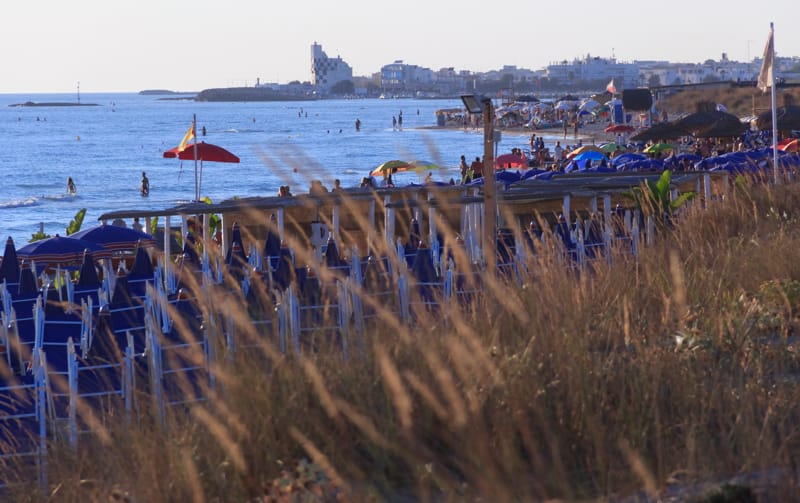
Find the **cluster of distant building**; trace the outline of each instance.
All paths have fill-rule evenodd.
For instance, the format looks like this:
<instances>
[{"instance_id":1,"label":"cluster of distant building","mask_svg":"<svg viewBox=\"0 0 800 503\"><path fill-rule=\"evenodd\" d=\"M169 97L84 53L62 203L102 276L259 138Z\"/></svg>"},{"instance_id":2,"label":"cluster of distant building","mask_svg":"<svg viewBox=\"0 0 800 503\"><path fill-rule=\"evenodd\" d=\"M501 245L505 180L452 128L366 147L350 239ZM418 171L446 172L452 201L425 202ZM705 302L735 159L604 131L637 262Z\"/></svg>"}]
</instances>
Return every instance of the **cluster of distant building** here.
<instances>
[{"instance_id":1,"label":"cluster of distant building","mask_svg":"<svg viewBox=\"0 0 800 503\"><path fill-rule=\"evenodd\" d=\"M311 73L309 81L283 84L257 82L256 87L268 87L284 93L323 96L334 94L339 95L401 97L451 97L479 88L482 82L501 81L508 87L538 91L545 89L586 87L591 88L613 79L619 88L651 87L719 82L755 81L761 67L761 57L745 62L732 61L724 52L719 60L708 60L702 63L673 63L666 61L644 61L622 62L613 57L605 58L587 55L573 60L554 62L538 70L533 70L509 66L487 72L458 71L451 67L434 70L398 60L383 66L377 74L355 78L351 66L339 56L333 58L328 56L316 42L311 45ZM800 57L776 57L776 75L789 80L800 79Z\"/></svg>"}]
</instances>

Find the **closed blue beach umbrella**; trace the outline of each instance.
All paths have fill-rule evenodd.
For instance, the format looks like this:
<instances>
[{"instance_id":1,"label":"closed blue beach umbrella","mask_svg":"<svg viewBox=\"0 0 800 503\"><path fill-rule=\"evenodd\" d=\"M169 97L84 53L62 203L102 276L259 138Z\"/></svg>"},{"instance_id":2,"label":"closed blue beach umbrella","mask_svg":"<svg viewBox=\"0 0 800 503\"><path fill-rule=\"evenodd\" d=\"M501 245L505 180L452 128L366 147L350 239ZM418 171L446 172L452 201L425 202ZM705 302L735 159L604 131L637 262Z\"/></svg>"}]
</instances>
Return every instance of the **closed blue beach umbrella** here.
<instances>
[{"instance_id":1,"label":"closed blue beach umbrella","mask_svg":"<svg viewBox=\"0 0 800 503\"><path fill-rule=\"evenodd\" d=\"M9 284L17 284L19 281L19 277L20 273L18 259L13 239L9 237L6 243L2 261L0 265L0 283L4 280Z\"/></svg>"}]
</instances>

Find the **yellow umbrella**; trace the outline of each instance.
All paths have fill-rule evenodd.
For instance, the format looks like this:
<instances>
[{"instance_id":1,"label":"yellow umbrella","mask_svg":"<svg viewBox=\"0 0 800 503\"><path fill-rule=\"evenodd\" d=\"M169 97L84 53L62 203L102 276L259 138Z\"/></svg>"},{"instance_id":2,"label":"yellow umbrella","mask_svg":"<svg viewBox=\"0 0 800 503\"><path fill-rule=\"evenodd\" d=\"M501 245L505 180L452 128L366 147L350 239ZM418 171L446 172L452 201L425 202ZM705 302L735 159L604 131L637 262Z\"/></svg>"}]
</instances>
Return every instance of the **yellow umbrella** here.
<instances>
[{"instance_id":1,"label":"yellow umbrella","mask_svg":"<svg viewBox=\"0 0 800 503\"><path fill-rule=\"evenodd\" d=\"M373 169L370 173L371 176L380 176L387 175L398 172L407 171L414 168L409 162L398 160L391 160L383 163Z\"/></svg>"},{"instance_id":2,"label":"yellow umbrella","mask_svg":"<svg viewBox=\"0 0 800 503\"><path fill-rule=\"evenodd\" d=\"M415 171L419 173L423 171L440 169L440 166L434 163L429 161L419 160L415 160L408 163L410 167L407 169L410 171Z\"/></svg>"},{"instance_id":3,"label":"yellow umbrella","mask_svg":"<svg viewBox=\"0 0 800 503\"><path fill-rule=\"evenodd\" d=\"M666 151L671 151L677 148L673 145L665 143L656 143L644 149L643 152L648 154L655 153L660 153Z\"/></svg>"}]
</instances>

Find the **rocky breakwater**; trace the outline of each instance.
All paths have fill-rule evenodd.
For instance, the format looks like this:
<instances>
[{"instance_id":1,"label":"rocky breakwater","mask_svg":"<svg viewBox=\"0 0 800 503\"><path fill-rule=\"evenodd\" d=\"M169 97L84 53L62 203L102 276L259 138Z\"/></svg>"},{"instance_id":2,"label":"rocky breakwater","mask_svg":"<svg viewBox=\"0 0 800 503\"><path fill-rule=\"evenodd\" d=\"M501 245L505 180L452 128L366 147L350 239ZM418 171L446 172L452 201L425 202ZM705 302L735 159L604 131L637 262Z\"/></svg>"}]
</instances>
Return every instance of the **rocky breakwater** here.
<instances>
[{"instance_id":1,"label":"rocky breakwater","mask_svg":"<svg viewBox=\"0 0 800 503\"><path fill-rule=\"evenodd\" d=\"M317 99L317 96L301 94L296 94L277 91L269 88L243 87L235 88L214 88L201 91L195 98L196 101L216 102L245 101L249 102L256 101L308 101Z\"/></svg>"}]
</instances>

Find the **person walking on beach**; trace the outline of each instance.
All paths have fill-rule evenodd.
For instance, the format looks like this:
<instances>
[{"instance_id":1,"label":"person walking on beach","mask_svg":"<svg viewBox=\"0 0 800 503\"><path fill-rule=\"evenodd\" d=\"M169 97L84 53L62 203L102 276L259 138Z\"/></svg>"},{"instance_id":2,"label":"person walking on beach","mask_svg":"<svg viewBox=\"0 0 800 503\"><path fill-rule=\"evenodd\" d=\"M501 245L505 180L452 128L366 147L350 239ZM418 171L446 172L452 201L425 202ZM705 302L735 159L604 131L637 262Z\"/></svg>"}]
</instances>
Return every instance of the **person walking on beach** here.
<instances>
[{"instance_id":1,"label":"person walking on beach","mask_svg":"<svg viewBox=\"0 0 800 503\"><path fill-rule=\"evenodd\" d=\"M566 114L565 113L563 120L563 130L565 140L567 138L568 130L568 122Z\"/></svg>"},{"instance_id":2,"label":"person walking on beach","mask_svg":"<svg viewBox=\"0 0 800 503\"><path fill-rule=\"evenodd\" d=\"M562 147L560 143L560 141L557 141L555 146L554 149L554 159L557 165L562 161L564 152Z\"/></svg>"},{"instance_id":3,"label":"person walking on beach","mask_svg":"<svg viewBox=\"0 0 800 503\"><path fill-rule=\"evenodd\" d=\"M77 190L76 186L72 178L68 176L67 185L67 189L68 193L72 195L76 194Z\"/></svg>"},{"instance_id":4,"label":"person walking on beach","mask_svg":"<svg viewBox=\"0 0 800 503\"><path fill-rule=\"evenodd\" d=\"M143 197L145 197L149 196L149 189L150 191L149 180L147 176L146 177L146 172L143 171L142 174L140 192Z\"/></svg>"}]
</instances>

